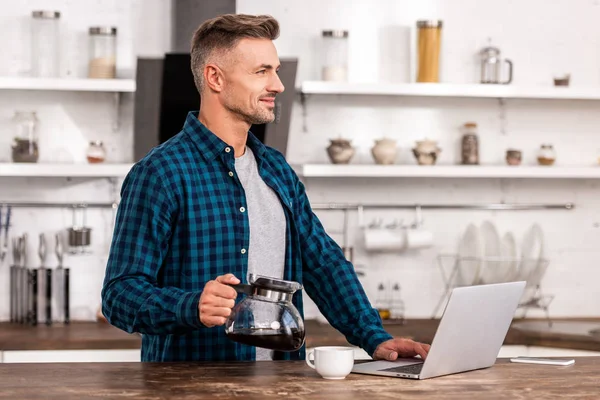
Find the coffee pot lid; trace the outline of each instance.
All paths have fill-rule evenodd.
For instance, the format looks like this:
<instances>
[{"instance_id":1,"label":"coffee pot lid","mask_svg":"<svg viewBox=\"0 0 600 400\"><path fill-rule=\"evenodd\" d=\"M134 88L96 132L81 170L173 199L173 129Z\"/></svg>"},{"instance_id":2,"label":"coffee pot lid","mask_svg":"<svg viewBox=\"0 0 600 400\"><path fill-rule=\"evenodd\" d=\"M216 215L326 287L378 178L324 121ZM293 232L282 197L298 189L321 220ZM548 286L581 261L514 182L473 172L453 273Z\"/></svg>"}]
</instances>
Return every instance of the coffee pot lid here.
<instances>
[{"instance_id":1,"label":"coffee pot lid","mask_svg":"<svg viewBox=\"0 0 600 400\"><path fill-rule=\"evenodd\" d=\"M287 293L293 293L303 288L300 283L293 281L288 281L254 274L250 274L249 279L250 284L255 287L265 289L277 291Z\"/></svg>"}]
</instances>

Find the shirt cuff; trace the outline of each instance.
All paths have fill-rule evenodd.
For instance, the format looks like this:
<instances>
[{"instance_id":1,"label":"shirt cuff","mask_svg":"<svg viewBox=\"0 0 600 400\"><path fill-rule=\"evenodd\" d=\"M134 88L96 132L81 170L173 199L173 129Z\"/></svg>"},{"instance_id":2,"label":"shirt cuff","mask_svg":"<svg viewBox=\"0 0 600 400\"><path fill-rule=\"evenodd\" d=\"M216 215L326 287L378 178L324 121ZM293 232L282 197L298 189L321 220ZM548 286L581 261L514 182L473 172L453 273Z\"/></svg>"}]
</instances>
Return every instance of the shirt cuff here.
<instances>
[{"instance_id":1,"label":"shirt cuff","mask_svg":"<svg viewBox=\"0 0 600 400\"><path fill-rule=\"evenodd\" d=\"M372 327L366 329L363 333L365 339L363 339L364 344L363 348L372 358L375 351L380 344L386 341L393 339L393 337L388 333L380 327Z\"/></svg>"},{"instance_id":2,"label":"shirt cuff","mask_svg":"<svg viewBox=\"0 0 600 400\"><path fill-rule=\"evenodd\" d=\"M178 304L177 311L177 317L181 325L188 327L192 327L199 328L205 326L200 322L199 315L199 303L201 295L201 292L186 292L182 297Z\"/></svg>"}]
</instances>

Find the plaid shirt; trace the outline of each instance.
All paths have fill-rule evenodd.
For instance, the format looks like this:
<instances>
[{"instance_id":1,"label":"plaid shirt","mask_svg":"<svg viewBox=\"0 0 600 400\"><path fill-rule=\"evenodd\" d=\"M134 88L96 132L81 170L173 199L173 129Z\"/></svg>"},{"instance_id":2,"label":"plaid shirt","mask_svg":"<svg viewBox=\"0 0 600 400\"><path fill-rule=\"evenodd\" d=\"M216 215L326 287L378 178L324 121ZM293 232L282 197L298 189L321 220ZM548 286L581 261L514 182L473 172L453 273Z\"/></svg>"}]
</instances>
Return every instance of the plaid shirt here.
<instances>
[{"instance_id":1,"label":"plaid shirt","mask_svg":"<svg viewBox=\"0 0 600 400\"><path fill-rule=\"evenodd\" d=\"M142 333L142 361L186 361L255 360L255 348L237 343L227 338L223 327L206 328L199 320L198 305L205 282L230 272L244 281L247 275L247 249L250 233L247 213L240 212L240 207L247 207L244 192L236 174L233 149L202 125L197 118L198 113L189 113L182 131L176 136L154 149L134 166L124 181L102 294L103 313L110 323L123 330ZM284 278L302 283L307 293L334 327L345 335L349 342L363 348L371 355L380 343L392 337L383 329L378 313L371 306L351 264L345 258L341 249L326 233L316 215L312 212L304 187L281 153L264 145L249 132L247 144L255 154L260 176L277 194L283 206L287 222L286 252ZM275 354L277 359L304 359L304 346L299 352ZM302 296L298 292L292 300L302 315Z\"/></svg>"}]
</instances>

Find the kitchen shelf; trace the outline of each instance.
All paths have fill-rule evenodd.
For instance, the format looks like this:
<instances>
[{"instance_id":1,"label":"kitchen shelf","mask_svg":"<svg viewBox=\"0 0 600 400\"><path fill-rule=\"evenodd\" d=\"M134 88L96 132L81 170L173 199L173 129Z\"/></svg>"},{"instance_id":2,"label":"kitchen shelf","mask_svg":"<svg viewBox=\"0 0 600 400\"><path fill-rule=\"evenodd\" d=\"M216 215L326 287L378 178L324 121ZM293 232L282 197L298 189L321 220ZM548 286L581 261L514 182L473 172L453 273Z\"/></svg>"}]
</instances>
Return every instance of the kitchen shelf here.
<instances>
[{"instance_id":1,"label":"kitchen shelf","mask_svg":"<svg viewBox=\"0 0 600 400\"><path fill-rule=\"evenodd\" d=\"M563 167L559 166L551 166L547 167L539 166L483 166L440 165L432 166L404 165L363 165L305 164L294 167L299 176L306 178L517 178L540 179L600 179L600 166Z\"/></svg>"},{"instance_id":2,"label":"kitchen shelf","mask_svg":"<svg viewBox=\"0 0 600 400\"><path fill-rule=\"evenodd\" d=\"M304 81L299 91L304 94L343 95L374 95L403 96L448 97L487 98L505 99L516 98L526 99L585 100L600 100L600 87L566 87L540 86L524 87L512 85L460 84L434 83L409 83L403 84L381 83L345 83L321 81Z\"/></svg>"},{"instance_id":3,"label":"kitchen shelf","mask_svg":"<svg viewBox=\"0 0 600 400\"><path fill-rule=\"evenodd\" d=\"M42 90L67 91L113 92L118 93L129 92L135 92L136 88L136 82L132 79L94 79L48 78L4 77L0 77L0 89L19 90Z\"/></svg>"},{"instance_id":4,"label":"kitchen shelf","mask_svg":"<svg viewBox=\"0 0 600 400\"><path fill-rule=\"evenodd\" d=\"M20 163L0 163L0 177L69 177L98 178L125 177L134 164L56 164L34 163L30 164Z\"/></svg>"}]
</instances>

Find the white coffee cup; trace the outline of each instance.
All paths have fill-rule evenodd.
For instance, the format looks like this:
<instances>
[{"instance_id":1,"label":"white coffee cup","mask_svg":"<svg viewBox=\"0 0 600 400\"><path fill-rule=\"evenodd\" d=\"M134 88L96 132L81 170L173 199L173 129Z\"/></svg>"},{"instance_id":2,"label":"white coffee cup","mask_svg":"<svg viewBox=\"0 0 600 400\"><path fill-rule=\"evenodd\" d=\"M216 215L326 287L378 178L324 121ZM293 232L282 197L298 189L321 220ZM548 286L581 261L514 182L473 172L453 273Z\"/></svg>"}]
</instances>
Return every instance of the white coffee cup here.
<instances>
[{"instance_id":1,"label":"white coffee cup","mask_svg":"<svg viewBox=\"0 0 600 400\"><path fill-rule=\"evenodd\" d=\"M354 349L350 347L339 347L329 346L327 347L317 347L307 352L306 357L306 362L309 366L317 371L323 378L339 380L344 379L352 370L354 363ZM314 358L314 363L310 358L312 354Z\"/></svg>"}]
</instances>

